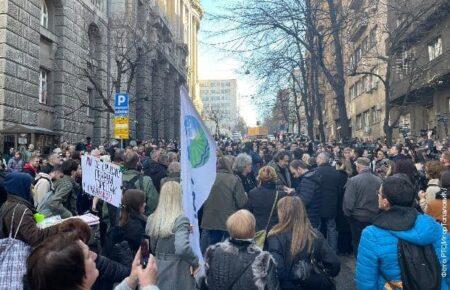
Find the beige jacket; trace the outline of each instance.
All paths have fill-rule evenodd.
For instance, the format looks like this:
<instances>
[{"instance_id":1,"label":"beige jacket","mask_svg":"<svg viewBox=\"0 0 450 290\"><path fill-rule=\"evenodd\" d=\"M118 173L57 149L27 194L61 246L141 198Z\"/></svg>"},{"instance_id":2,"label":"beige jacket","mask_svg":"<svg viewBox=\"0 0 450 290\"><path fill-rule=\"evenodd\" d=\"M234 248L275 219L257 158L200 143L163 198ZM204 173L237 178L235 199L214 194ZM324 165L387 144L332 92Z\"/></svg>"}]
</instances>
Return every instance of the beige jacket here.
<instances>
[{"instance_id":1,"label":"beige jacket","mask_svg":"<svg viewBox=\"0 0 450 290\"><path fill-rule=\"evenodd\" d=\"M45 194L54 189L53 184L49 175L45 173L40 173L35 176L36 183L34 187L34 193L33 198L34 202L34 206L37 207L42 200L44 198Z\"/></svg>"}]
</instances>

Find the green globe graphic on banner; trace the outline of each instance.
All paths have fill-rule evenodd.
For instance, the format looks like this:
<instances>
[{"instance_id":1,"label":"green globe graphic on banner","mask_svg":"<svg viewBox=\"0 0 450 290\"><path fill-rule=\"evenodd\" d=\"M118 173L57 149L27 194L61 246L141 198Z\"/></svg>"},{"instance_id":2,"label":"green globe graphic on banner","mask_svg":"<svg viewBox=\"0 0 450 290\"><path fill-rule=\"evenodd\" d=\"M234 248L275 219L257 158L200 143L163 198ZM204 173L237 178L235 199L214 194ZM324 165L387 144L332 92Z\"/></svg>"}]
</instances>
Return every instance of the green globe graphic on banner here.
<instances>
[{"instance_id":1,"label":"green globe graphic on banner","mask_svg":"<svg viewBox=\"0 0 450 290\"><path fill-rule=\"evenodd\" d=\"M188 158L192 168L197 168L201 167L206 164L210 157L210 148L207 136L200 123L196 118L190 115L186 115L184 119L184 125L186 133L187 138L188 154Z\"/></svg>"}]
</instances>

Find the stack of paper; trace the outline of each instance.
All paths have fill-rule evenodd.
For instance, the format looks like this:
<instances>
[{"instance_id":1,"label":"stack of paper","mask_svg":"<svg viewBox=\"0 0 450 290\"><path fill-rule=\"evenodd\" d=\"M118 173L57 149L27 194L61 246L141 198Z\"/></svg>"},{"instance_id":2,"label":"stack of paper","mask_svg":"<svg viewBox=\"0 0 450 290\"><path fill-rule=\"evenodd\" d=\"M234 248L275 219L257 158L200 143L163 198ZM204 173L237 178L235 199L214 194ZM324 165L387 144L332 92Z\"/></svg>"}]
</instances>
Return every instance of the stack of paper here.
<instances>
[{"instance_id":1,"label":"stack of paper","mask_svg":"<svg viewBox=\"0 0 450 290\"><path fill-rule=\"evenodd\" d=\"M90 226L97 225L100 223L100 218L97 216L90 213L88 213L83 215L71 217L70 218L62 219L59 215L46 218L41 222L37 223L37 226L42 229L58 224L66 220L74 218L78 218L82 220Z\"/></svg>"}]
</instances>

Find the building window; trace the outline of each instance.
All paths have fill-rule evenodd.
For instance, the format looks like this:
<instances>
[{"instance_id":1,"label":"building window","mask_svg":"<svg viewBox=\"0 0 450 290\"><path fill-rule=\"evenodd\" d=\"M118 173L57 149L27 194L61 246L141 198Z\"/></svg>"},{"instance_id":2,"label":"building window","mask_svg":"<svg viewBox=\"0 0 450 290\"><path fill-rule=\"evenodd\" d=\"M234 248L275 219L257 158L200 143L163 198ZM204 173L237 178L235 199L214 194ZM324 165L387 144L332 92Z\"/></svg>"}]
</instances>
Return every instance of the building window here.
<instances>
[{"instance_id":1,"label":"building window","mask_svg":"<svg viewBox=\"0 0 450 290\"><path fill-rule=\"evenodd\" d=\"M362 78L363 88L363 92L368 92L370 90L370 86L369 79L367 75L364 75Z\"/></svg>"},{"instance_id":2,"label":"building window","mask_svg":"<svg viewBox=\"0 0 450 290\"><path fill-rule=\"evenodd\" d=\"M374 75L371 75L371 89L374 90L378 88L379 79L378 77ZM374 68L373 70L372 68L372 73L376 74L377 75L379 74L379 72L378 68Z\"/></svg>"},{"instance_id":3,"label":"building window","mask_svg":"<svg viewBox=\"0 0 450 290\"><path fill-rule=\"evenodd\" d=\"M356 116L356 129L359 130L362 128L362 118L361 114L360 114Z\"/></svg>"},{"instance_id":4,"label":"building window","mask_svg":"<svg viewBox=\"0 0 450 290\"><path fill-rule=\"evenodd\" d=\"M353 93L354 86L352 85L349 89L349 96L351 100L355 98L354 94Z\"/></svg>"},{"instance_id":5,"label":"building window","mask_svg":"<svg viewBox=\"0 0 450 290\"><path fill-rule=\"evenodd\" d=\"M48 94L48 71L42 68L40 70L40 77L39 96L39 103L43 104L47 104L48 98L47 100Z\"/></svg>"},{"instance_id":6,"label":"building window","mask_svg":"<svg viewBox=\"0 0 450 290\"><path fill-rule=\"evenodd\" d=\"M88 117L93 117L93 107L95 106L95 102L93 90L90 88L87 89L88 100L87 109L86 113Z\"/></svg>"},{"instance_id":7,"label":"building window","mask_svg":"<svg viewBox=\"0 0 450 290\"><path fill-rule=\"evenodd\" d=\"M429 60L431 61L433 60L442 54L442 38L440 37L435 38L432 42L428 44L428 48Z\"/></svg>"},{"instance_id":8,"label":"building window","mask_svg":"<svg viewBox=\"0 0 450 290\"><path fill-rule=\"evenodd\" d=\"M48 8L45 0L41 0L41 17L40 22L41 26L42 26L48 29L48 19L49 17Z\"/></svg>"},{"instance_id":9,"label":"building window","mask_svg":"<svg viewBox=\"0 0 450 290\"><path fill-rule=\"evenodd\" d=\"M360 61L362 57L362 50L360 46L358 46L355 51L355 62L357 65Z\"/></svg>"},{"instance_id":10,"label":"building window","mask_svg":"<svg viewBox=\"0 0 450 290\"><path fill-rule=\"evenodd\" d=\"M371 29L369 36L369 47L371 48L375 47L377 42L376 39L377 27L373 27L375 28Z\"/></svg>"},{"instance_id":11,"label":"building window","mask_svg":"<svg viewBox=\"0 0 450 290\"><path fill-rule=\"evenodd\" d=\"M369 116L370 118L369 111L367 111L363 113L363 120L364 118L363 122L364 122L363 126L366 131L366 128L370 126L370 121Z\"/></svg>"}]
</instances>

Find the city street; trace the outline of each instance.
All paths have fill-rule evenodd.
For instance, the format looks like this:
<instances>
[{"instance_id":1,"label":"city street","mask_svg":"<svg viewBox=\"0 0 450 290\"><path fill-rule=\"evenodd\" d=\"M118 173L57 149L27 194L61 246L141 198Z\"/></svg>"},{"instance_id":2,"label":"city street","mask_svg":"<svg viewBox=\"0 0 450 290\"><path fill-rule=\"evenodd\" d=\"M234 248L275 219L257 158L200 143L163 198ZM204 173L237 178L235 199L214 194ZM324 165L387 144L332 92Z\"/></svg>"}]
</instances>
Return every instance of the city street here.
<instances>
[{"instance_id":1,"label":"city street","mask_svg":"<svg viewBox=\"0 0 450 290\"><path fill-rule=\"evenodd\" d=\"M337 290L356 290L356 287L354 282L355 266L355 260L354 256L349 256L345 255L347 256L339 256L341 263L341 270L339 274L336 279L336 282Z\"/></svg>"},{"instance_id":2,"label":"city street","mask_svg":"<svg viewBox=\"0 0 450 290\"><path fill-rule=\"evenodd\" d=\"M69 289L96 290L283 290L287 289L330 290L334 279L338 290L374 290L384 288L437 290L450 288L450 271L446 264L450 259L450 226L447 222L450 181L450 0L4 0L0 2L0 289L52 290ZM349 252L351 245L359 245L358 257L333 254Z\"/></svg>"}]
</instances>

